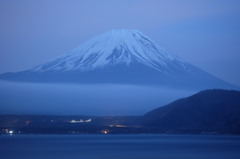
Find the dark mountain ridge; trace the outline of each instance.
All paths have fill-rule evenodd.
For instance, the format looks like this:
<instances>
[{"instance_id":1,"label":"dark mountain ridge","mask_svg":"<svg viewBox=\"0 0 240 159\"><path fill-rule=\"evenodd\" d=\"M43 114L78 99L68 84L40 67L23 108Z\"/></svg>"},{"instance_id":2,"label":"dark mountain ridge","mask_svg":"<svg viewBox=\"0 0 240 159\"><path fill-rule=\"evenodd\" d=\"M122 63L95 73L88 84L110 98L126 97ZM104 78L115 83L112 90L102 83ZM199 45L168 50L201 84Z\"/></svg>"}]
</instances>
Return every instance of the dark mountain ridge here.
<instances>
[{"instance_id":1,"label":"dark mountain ridge","mask_svg":"<svg viewBox=\"0 0 240 159\"><path fill-rule=\"evenodd\" d=\"M220 90L214 89L212 90L208 90L202 91L196 94L189 97L177 100L169 104L162 107L156 109L148 113L143 117L144 125L148 127L156 127L160 129L167 130L197 131L216 132L233 132L240 133L240 91L228 90Z\"/></svg>"}]
</instances>

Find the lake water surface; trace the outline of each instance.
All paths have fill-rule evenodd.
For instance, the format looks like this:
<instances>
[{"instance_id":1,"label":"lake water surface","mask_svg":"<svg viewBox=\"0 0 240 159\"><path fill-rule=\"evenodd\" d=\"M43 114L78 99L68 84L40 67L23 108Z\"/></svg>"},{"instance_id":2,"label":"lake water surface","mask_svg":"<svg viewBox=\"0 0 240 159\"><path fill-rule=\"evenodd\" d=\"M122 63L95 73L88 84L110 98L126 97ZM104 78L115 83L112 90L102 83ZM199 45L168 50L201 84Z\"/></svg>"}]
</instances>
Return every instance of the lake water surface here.
<instances>
[{"instance_id":1,"label":"lake water surface","mask_svg":"<svg viewBox=\"0 0 240 159\"><path fill-rule=\"evenodd\" d=\"M8 136L2 135L0 138L0 158L5 159L240 159L240 136L228 136L206 135L18 135Z\"/></svg>"}]
</instances>

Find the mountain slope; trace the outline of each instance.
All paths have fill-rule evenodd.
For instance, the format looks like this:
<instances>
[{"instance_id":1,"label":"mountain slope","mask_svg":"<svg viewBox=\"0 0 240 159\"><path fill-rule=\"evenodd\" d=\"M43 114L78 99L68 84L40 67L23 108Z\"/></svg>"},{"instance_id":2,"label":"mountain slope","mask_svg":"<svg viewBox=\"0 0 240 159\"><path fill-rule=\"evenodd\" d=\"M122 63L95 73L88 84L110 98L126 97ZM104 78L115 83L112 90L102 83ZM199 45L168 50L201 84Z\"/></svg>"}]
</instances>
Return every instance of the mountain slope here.
<instances>
[{"instance_id":1,"label":"mountain slope","mask_svg":"<svg viewBox=\"0 0 240 159\"><path fill-rule=\"evenodd\" d=\"M187 68L182 60L176 57L167 53L165 50L156 44L137 30L113 29L98 36L86 42L63 55L56 58L52 60L45 64L36 67L31 70L34 71L42 71L40 72L49 71L83 71L81 72L97 69L101 69L105 67L111 67L119 64L123 64L128 66L134 63L140 63L160 71L160 72L167 73L167 66L174 66L177 68Z\"/></svg>"},{"instance_id":2,"label":"mountain slope","mask_svg":"<svg viewBox=\"0 0 240 159\"><path fill-rule=\"evenodd\" d=\"M166 86L177 87L202 88L200 89L211 88L235 88L235 87L183 61L177 57L170 54L143 34L136 30L113 29L98 36L90 40L62 55L53 59L46 63L25 71L16 73L7 73L0 76L1 79L9 80L33 82L58 82L91 83L107 83L130 84L162 85Z\"/></svg>"},{"instance_id":3,"label":"mountain slope","mask_svg":"<svg viewBox=\"0 0 240 159\"><path fill-rule=\"evenodd\" d=\"M240 91L214 90L206 90L189 97L177 100L176 101L162 107L156 109L148 113L144 117L144 125L148 127L156 127L163 130L176 131L181 131L212 132L235 133L240 133Z\"/></svg>"}]
</instances>

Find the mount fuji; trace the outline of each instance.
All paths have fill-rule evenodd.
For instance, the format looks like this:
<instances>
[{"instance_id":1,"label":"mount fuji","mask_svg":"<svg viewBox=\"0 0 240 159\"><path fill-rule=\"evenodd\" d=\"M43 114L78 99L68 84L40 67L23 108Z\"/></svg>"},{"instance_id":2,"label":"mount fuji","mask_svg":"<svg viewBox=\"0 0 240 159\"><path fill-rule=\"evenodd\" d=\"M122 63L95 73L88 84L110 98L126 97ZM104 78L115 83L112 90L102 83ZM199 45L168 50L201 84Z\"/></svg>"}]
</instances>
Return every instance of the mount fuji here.
<instances>
[{"instance_id":1,"label":"mount fuji","mask_svg":"<svg viewBox=\"0 0 240 159\"><path fill-rule=\"evenodd\" d=\"M21 72L11 73L7 73L0 75L0 79L5 80L26 82L55 83L70 83L93 84L126 84L149 85L157 85L171 87L206 89L209 88L219 88L234 89L236 87L224 81L213 76L169 53L167 51L137 30L113 29L95 37L94 38L59 56L43 64Z\"/></svg>"}]
</instances>

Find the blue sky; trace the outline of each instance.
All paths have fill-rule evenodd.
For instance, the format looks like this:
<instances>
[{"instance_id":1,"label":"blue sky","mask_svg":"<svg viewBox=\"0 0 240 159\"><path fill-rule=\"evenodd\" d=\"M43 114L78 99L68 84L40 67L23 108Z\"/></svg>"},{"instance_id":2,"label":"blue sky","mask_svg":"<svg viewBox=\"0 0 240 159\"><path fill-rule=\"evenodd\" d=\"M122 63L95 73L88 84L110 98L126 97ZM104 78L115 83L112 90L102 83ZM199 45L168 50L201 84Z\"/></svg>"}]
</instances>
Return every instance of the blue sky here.
<instances>
[{"instance_id":1,"label":"blue sky","mask_svg":"<svg viewBox=\"0 0 240 159\"><path fill-rule=\"evenodd\" d=\"M0 0L0 73L15 71L20 71L42 63L60 54L101 33L113 28L117 28L138 29L172 53L180 57L184 60L224 80L240 86L240 1L236 0L136 0L41 0L37 1L29 0Z\"/></svg>"}]
</instances>

